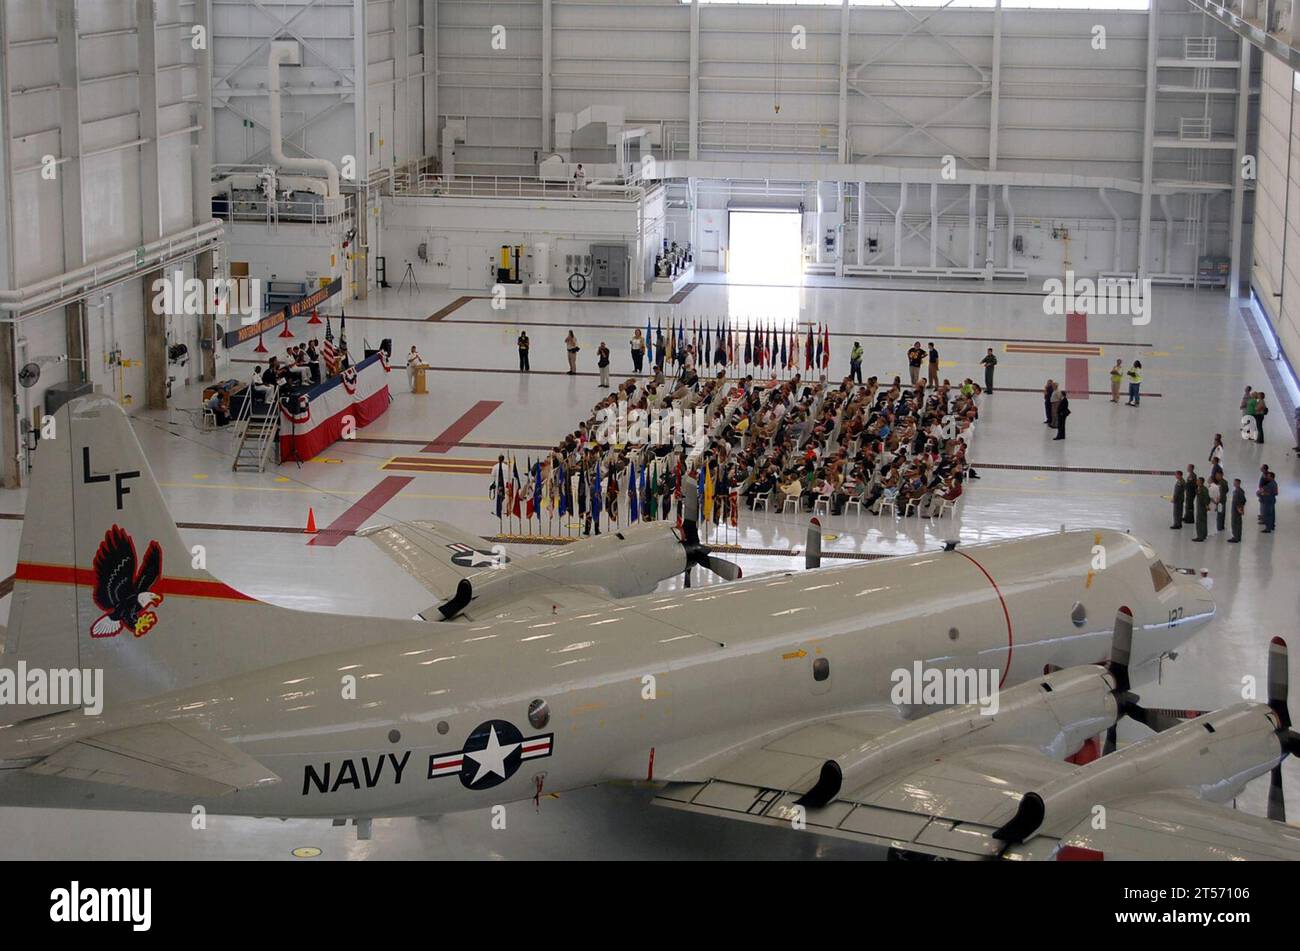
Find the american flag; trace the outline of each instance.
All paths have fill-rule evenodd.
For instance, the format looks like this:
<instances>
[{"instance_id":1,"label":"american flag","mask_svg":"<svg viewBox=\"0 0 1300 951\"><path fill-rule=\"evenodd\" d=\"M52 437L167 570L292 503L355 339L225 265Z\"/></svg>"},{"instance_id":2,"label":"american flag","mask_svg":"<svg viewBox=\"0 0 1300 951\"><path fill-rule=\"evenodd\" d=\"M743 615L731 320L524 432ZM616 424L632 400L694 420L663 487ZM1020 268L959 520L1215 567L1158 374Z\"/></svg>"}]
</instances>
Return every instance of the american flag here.
<instances>
[{"instance_id":1,"label":"american flag","mask_svg":"<svg viewBox=\"0 0 1300 951\"><path fill-rule=\"evenodd\" d=\"M333 336L328 315L321 354L326 367L326 376L335 376L339 371L339 358L333 343Z\"/></svg>"}]
</instances>

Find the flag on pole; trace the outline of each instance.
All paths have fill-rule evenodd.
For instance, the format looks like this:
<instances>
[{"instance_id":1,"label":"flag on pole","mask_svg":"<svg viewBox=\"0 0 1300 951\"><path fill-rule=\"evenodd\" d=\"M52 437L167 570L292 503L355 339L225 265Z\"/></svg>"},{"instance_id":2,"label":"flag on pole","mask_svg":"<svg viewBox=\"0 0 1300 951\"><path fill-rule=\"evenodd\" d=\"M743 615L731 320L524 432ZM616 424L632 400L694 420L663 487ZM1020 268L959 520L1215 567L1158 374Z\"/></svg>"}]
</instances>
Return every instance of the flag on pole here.
<instances>
[{"instance_id":1,"label":"flag on pole","mask_svg":"<svg viewBox=\"0 0 1300 951\"><path fill-rule=\"evenodd\" d=\"M713 521L714 493L714 483L712 475L712 467L705 465L704 470L703 487L702 498L704 507L702 514L702 519L706 521Z\"/></svg>"},{"instance_id":2,"label":"flag on pole","mask_svg":"<svg viewBox=\"0 0 1300 951\"><path fill-rule=\"evenodd\" d=\"M654 520L658 518L658 500L659 490L658 471L659 467L657 461L650 476L650 487L648 499L648 505L649 519Z\"/></svg>"},{"instance_id":3,"label":"flag on pole","mask_svg":"<svg viewBox=\"0 0 1300 951\"><path fill-rule=\"evenodd\" d=\"M821 367L823 360L823 339L819 331L816 339L815 350L815 357L814 366Z\"/></svg>"},{"instance_id":4,"label":"flag on pole","mask_svg":"<svg viewBox=\"0 0 1300 951\"><path fill-rule=\"evenodd\" d=\"M512 457L511 513L516 519L521 517L522 505L521 491L522 485L516 459Z\"/></svg>"},{"instance_id":5,"label":"flag on pole","mask_svg":"<svg viewBox=\"0 0 1300 951\"><path fill-rule=\"evenodd\" d=\"M744 364L748 367L752 362L753 352L752 348L750 327L746 327L745 335Z\"/></svg>"},{"instance_id":6,"label":"flag on pole","mask_svg":"<svg viewBox=\"0 0 1300 951\"><path fill-rule=\"evenodd\" d=\"M780 350L779 354L780 360L780 366L784 369L787 364L787 333L783 330L780 334Z\"/></svg>"},{"instance_id":7,"label":"flag on pole","mask_svg":"<svg viewBox=\"0 0 1300 951\"><path fill-rule=\"evenodd\" d=\"M633 523L639 520L639 512L638 485L635 461L632 461L629 467L628 492L628 513L629 523Z\"/></svg>"},{"instance_id":8,"label":"flag on pole","mask_svg":"<svg viewBox=\"0 0 1300 951\"><path fill-rule=\"evenodd\" d=\"M828 369L830 358L830 345L828 325L823 325L823 333L824 343L822 351L822 370Z\"/></svg>"},{"instance_id":9,"label":"flag on pole","mask_svg":"<svg viewBox=\"0 0 1300 951\"><path fill-rule=\"evenodd\" d=\"M540 460L534 464L534 474L533 497L530 503L530 508L537 518L540 526L541 519L542 497L542 464Z\"/></svg>"},{"instance_id":10,"label":"flag on pole","mask_svg":"<svg viewBox=\"0 0 1300 951\"><path fill-rule=\"evenodd\" d=\"M599 460L595 467L593 487L591 497L591 508L592 518L595 523L598 532L602 499L601 473Z\"/></svg>"},{"instance_id":11,"label":"flag on pole","mask_svg":"<svg viewBox=\"0 0 1300 951\"><path fill-rule=\"evenodd\" d=\"M568 486L567 473L562 462L559 467L557 487L559 491L557 509L558 515L562 518L570 513L567 486Z\"/></svg>"},{"instance_id":12,"label":"flag on pole","mask_svg":"<svg viewBox=\"0 0 1300 951\"><path fill-rule=\"evenodd\" d=\"M336 375L338 371L338 354L333 344L334 339L331 327L330 319L327 314L323 345L321 352L325 367L327 377Z\"/></svg>"},{"instance_id":13,"label":"flag on pole","mask_svg":"<svg viewBox=\"0 0 1300 951\"><path fill-rule=\"evenodd\" d=\"M646 356L650 367L654 367L654 341L652 335L651 323L648 315L647 320L645 336Z\"/></svg>"},{"instance_id":14,"label":"flag on pole","mask_svg":"<svg viewBox=\"0 0 1300 951\"><path fill-rule=\"evenodd\" d=\"M496 514L500 520L503 515L503 508L506 502L506 490L504 470L504 464L499 462L495 467L496 479L494 487Z\"/></svg>"},{"instance_id":15,"label":"flag on pole","mask_svg":"<svg viewBox=\"0 0 1300 951\"><path fill-rule=\"evenodd\" d=\"M810 370L813 366L813 328L810 322L805 349L805 370Z\"/></svg>"}]
</instances>

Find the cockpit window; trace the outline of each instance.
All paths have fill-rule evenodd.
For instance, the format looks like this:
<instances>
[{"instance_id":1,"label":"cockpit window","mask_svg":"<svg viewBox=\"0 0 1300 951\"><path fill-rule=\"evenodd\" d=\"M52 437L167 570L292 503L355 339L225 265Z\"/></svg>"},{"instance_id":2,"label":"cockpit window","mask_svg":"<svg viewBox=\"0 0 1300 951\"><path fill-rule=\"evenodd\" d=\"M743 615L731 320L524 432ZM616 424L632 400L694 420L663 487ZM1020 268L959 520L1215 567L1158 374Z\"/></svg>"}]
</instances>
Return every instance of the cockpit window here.
<instances>
[{"instance_id":1,"label":"cockpit window","mask_svg":"<svg viewBox=\"0 0 1300 951\"><path fill-rule=\"evenodd\" d=\"M1168 570L1160 560L1156 560L1150 566L1150 571L1155 591L1159 593L1174 582Z\"/></svg>"}]
</instances>

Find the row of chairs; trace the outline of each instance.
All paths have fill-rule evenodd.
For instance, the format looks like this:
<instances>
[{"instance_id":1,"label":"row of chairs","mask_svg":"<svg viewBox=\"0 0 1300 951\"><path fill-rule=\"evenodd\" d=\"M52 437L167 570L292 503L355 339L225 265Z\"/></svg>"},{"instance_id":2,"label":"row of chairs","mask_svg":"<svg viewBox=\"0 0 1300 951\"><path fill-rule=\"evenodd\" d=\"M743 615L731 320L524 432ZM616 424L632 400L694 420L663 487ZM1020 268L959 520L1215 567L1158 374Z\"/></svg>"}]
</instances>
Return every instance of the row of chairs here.
<instances>
[{"instance_id":1,"label":"row of chairs","mask_svg":"<svg viewBox=\"0 0 1300 951\"><path fill-rule=\"evenodd\" d=\"M814 501L812 515L823 514L830 517L832 509L832 497L825 494L819 494ZM887 509L891 517L897 518L896 498L880 499L876 513L877 517L883 517ZM760 507L770 515L771 491L756 493L753 500L753 510L757 511ZM800 501L797 496L789 495L783 497L781 515L793 512L800 515ZM957 505L961 498L960 494L956 500L942 500L937 517L955 516ZM864 510L861 498L855 496L845 502L842 514L848 515L852 509L860 516ZM905 519L914 513L920 518L920 500L908 500L903 515Z\"/></svg>"}]
</instances>

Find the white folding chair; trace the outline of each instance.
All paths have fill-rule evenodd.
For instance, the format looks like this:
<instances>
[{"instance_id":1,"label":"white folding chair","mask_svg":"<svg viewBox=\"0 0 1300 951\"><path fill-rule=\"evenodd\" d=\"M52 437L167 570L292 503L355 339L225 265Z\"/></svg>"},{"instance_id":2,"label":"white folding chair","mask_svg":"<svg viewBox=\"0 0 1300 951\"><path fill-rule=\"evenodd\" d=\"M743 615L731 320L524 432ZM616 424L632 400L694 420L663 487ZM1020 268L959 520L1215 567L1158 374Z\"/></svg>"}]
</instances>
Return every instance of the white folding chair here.
<instances>
[{"instance_id":1,"label":"white folding chair","mask_svg":"<svg viewBox=\"0 0 1300 951\"><path fill-rule=\"evenodd\" d=\"M862 501L860 497L855 496L847 500L844 505L843 514L847 515L850 508L855 508L860 517L862 514Z\"/></svg>"},{"instance_id":2,"label":"white folding chair","mask_svg":"<svg viewBox=\"0 0 1300 951\"><path fill-rule=\"evenodd\" d=\"M204 405L201 424L201 431L208 432L217 429L217 419L214 410Z\"/></svg>"},{"instance_id":3,"label":"white folding chair","mask_svg":"<svg viewBox=\"0 0 1300 951\"><path fill-rule=\"evenodd\" d=\"M959 494L955 499L949 500L946 499L942 501L937 517L940 518L947 514L954 518L957 505L961 498Z\"/></svg>"},{"instance_id":4,"label":"white folding chair","mask_svg":"<svg viewBox=\"0 0 1300 951\"><path fill-rule=\"evenodd\" d=\"M812 513L816 515L821 509L829 519L831 513L831 496L824 494L819 494L814 502Z\"/></svg>"},{"instance_id":5,"label":"white folding chair","mask_svg":"<svg viewBox=\"0 0 1300 951\"><path fill-rule=\"evenodd\" d=\"M919 520L921 508L921 501L915 498L911 498L906 504L903 515L903 519L909 517L915 509Z\"/></svg>"},{"instance_id":6,"label":"white folding chair","mask_svg":"<svg viewBox=\"0 0 1300 951\"><path fill-rule=\"evenodd\" d=\"M770 492L759 492L754 495L753 500L752 508L755 512L761 506L765 512L770 512Z\"/></svg>"},{"instance_id":7,"label":"white folding chair","mask_svg":"<svg viewBox=\"0 0 1300 951\"><path fill-rule=\"evenodd\" d=\"M882 518L887 508L892 517L897 517L897 513L895 497L883 498L878 502L877 509L877 516Z\"/></svg>"},{"instance_id":8,"label":"white folding chair","mask_svg":"<svg viewBox=\"0 0 1300 951\"><path fill-rule=\"evenodd\" d=\"M788 511L793 508L796 515L799 511L799 497L795 495L786 495L783 500L782 511L783 516Z\"/></svg>"}]
</instances>

